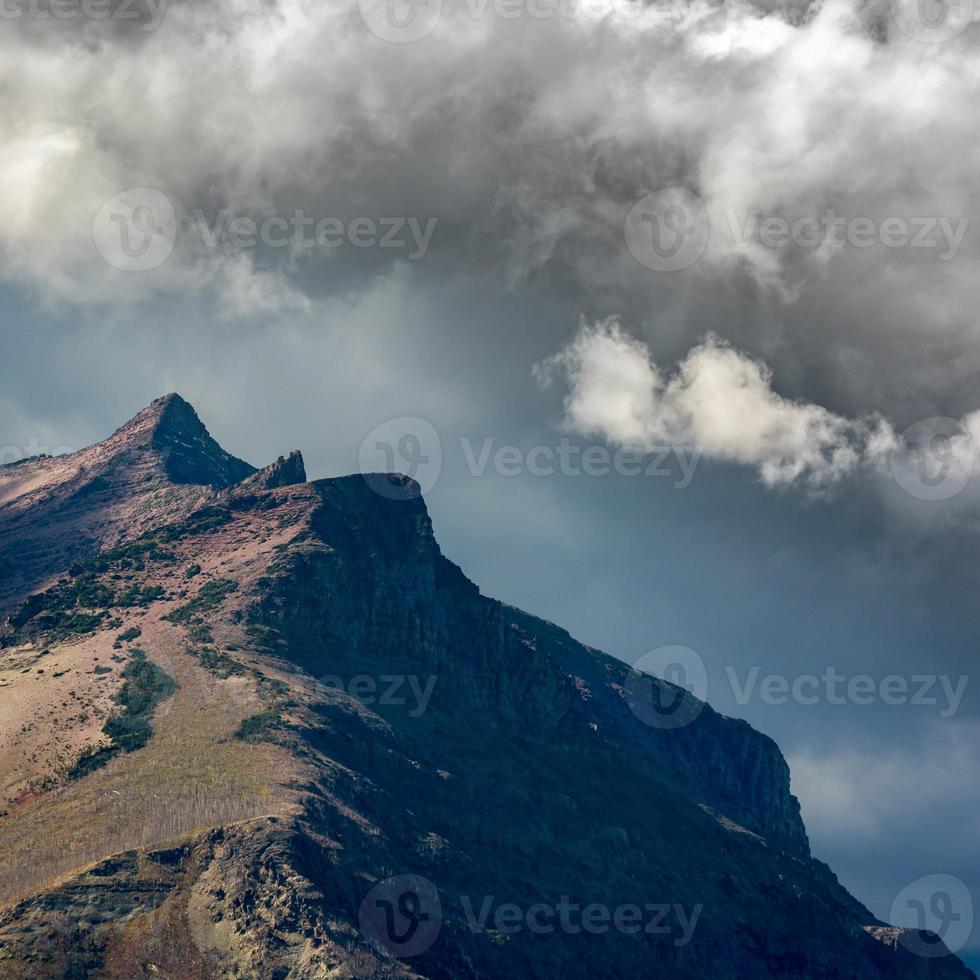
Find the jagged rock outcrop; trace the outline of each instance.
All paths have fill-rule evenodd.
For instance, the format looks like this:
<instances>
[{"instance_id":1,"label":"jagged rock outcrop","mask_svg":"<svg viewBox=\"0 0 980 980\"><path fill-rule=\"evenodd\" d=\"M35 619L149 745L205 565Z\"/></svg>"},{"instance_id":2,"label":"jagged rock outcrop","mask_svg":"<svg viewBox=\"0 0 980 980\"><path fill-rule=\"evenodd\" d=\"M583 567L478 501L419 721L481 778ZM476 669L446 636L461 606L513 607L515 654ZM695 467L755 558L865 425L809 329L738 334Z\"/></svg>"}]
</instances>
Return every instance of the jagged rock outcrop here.
<instances>
[{"instance_id":1,"label":"jagged rock outcrop","mask_svg":"<svg viewBox=\"0 0 980 980\"><path fill-rule=\"evenodd\" d=\"M55 549L6 586L0 697L34 699L19 740L55 744L67 682L111 721L133 643L170 685L147 741L73 782L54 768L0 818L0 977L132 977L153 973L186 978L465 977L892 978L972 976L954 956L919 958L897 929L876 920L810 852L786 764L772 740L704 705L688 725L671 729L648 726L628 702L635 679L625 664L577 642L562 629L486 597L441 553L417 486L394 475L403 493L377 493L377 476L308 481L298 452L259 471L224 454L175 396L156 403L101 445L58 461L29 464L29 479L7 476L0 525L16 540L77 523L89 533L74 557ZM408 950L381 941L364 909L379 887L389 913L427 894L425 943ZM569 905L606 910L606 929L532 927L539 917ZM617 910L636 907L642 927L609 926ZM112 482L112 497L86 495L84 485L97 476ZM91 722L77 741L79 752L107 737ZM423 884L410 895L384 892L401 875ZM495 913L511 905L509 927Z\"/></svg>"},{"instance_id":2,"label":"jagged rock outcrop","mask_svg":"<svg viewBox=\"0 0 980 980\"><path fill-rule=\"evenodd\" d=\"M287 457L279 456L275 462L255 472L238 483L234 490L239 492L251 489L262 490L294 485L306 482L306 476L305 467L302 455L298 450L294 450Z\"/></svg>"}]
</instances>

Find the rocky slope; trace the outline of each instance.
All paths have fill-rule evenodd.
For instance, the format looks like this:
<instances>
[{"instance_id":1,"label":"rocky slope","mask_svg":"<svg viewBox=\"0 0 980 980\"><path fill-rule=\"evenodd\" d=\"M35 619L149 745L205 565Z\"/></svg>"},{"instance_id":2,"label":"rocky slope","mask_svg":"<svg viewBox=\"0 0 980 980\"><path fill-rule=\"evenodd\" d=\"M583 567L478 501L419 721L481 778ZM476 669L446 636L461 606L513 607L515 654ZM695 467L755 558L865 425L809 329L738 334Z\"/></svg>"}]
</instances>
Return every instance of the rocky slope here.
<instances>
[{"instance_id":1,"label":"rocky slope","mask_svg":"<svg viewBox=\"0 0 980 980\"><path fill-rule=\"evenodd\" d=\"M856 978L973 976L953 956L924 957L844 891L828 868L812 859L785 763L774 742L662 682L649 681L550 624L487 598L439 550L418 488L404 477L380 475L308 482L299 453L257 470L221 450L183 399L172 395L155 402L102 444L69 456L0 468L0 603L7 617L0 652L0 849L0 977L571 977ZM646 724L636 696L674 698L695 720L676 728Z\"/></svg>"}]
</instances>

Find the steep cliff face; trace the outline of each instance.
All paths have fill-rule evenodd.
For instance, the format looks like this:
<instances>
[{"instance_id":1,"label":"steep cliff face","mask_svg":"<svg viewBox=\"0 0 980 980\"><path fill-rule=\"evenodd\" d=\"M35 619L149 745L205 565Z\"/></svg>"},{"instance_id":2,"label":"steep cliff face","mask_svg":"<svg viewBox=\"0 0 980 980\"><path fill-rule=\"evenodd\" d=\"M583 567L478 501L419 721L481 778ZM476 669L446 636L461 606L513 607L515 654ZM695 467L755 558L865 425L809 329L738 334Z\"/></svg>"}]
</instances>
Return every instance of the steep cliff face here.
<instances>
[{"instance_id":1,"label":"steep cliff face","mask_svg":"<svg viewBox=\"0 0 980 980\"><path fill-rule=\"evenodd\" d=\"M702 795L706 804L791 852L806 856L809 848L797 801L789 792L789 771L775 743L743 722L725 718L703 705L691 723L669 731L645 724L626 704L630 669L621 662L579 644L560 628L483 596L439 550L421 495L409 492L395 501L373 492L370 481L352 477L312 484L319 498L311 518L306 547L284 559L251 612L255 619L283 631L292 657L315 674L339 665L350 671L365 663L392 664L440 678L443 687L451 684L494 725L508 723L518 736L551 739L564 725L578 738L612 739L644 763L668 769Z\"/></svg>"},{"instance_id":2,"label":"steep cliff face","mask_svg":"<svg viewBox=\"0 0 980 980\"><path fill-rule=\"evenodd\" d=\"M558 627L485 597L440 551L418 488L405 478L379 475L307 482L298 453L259 471L224 454L179 401L155 404L99 447L7 480L0 521L13 542L76 520L89 534L73 554L55 549L7 585L0 685L17 751L0 755L0 784L9 802L0 822L0 977L129 977L153 973L176 977L575 977L858 978L971 976L952 955L925 959L844 891L828 868L812 859L786 765L773 741L663 682L646 682L620 662L578 643ZM672 728L649 725L631 701L646 683L692 710L690 724ZM133 698L134 665L147 662L166 698ZM112 482L113 495L98 506L77 490L94 470ZM30 773L23 752L38 766L71 731L71 759Z\"/></svg>"},{"instance_id":3,"label":"steep cliff face","mask_svg":"<svg viewBox=\"0 0 980 980\"><path fill-rule=\"evenodd\" d=\"M159 453L164 470L171 481L178 484L192 484L223 487L236 483L255 472L254 467L228 453L212 438L192 407L178 395L172 393L154 402L126 427L117 434L117 438L125 434L137 449L147 447Z\"/></svg>"}]
</instances>

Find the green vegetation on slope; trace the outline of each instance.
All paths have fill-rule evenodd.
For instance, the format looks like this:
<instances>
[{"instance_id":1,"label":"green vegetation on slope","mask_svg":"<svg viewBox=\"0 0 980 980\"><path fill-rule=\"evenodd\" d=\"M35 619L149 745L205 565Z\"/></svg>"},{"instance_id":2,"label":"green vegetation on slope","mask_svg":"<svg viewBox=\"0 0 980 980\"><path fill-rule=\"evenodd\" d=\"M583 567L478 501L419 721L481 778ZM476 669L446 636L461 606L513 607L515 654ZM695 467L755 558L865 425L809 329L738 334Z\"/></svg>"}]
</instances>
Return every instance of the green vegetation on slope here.
<instances>
[{"instance_id":1,"label":"green vegetation on slope","mask_svg":"<svg viewBox=\"0 0 980 980\"><path fill-rule=\"evenodd\" d=\"M149 721L156 706L176 692L176 682L148 659L143 651L133 648L132 658L123 671L124 684L116 698L122 710L108 719L102 730L112 741L109 746L91 748L83 753L69 773L69 778L78 779L105 765L118 754L131 752L143 747L153 733Z\"/></svg>"},{"instance_id":2,"label":"green vegetation on slope","mask_svg":"<svg viewBox=\"0 0 980 980\"><path fill-rule=\"evenodd\" d=\"M253 742L266 740L281 723L281 716L278 710L272 709L255 714L244 719L236 733L235 737L244 741Z\"/></svg>"},{"instance_id":3,"label":"green vegetation on slope","mask_svg":"<svg viewBox=\"0 0 980 980\"><path fill-rule=\"evenodd\" d=\"M130 573L144 571L148 563L169 563L176 560L174 555L163 548L155 537L148 536L124 544L75 563L69 571L71 577L44 592L29 596L10 617L10 625L14 631L13 642L23 642L44 634L54 641L87 635L105 626L112 627L108 612L111 607L145 607L165 594L163 588L131 582L121 589L117 583L128 578Z\"/></svg>"},{"instance_id":4,"label":"green vegetation on slope","mask_svg":"<svg viewBox=\"0 0 980 980\"><path fill-rule=\"evenodd\" d=\"M226 679L232 676L241 676L248 672L246 667L236 660L230 657L213 647L193 648L188 652L196 655L203 667L221 679Z\"/></svg>"},{"instance_id":5,"label":"green vegetation on slope","mask_svg":"<svg viewBox=\"0 0 980 980\"><path fill-rule=\"evenodd\" d=\"M229 579L215 579L202 585L196 596L184 605L176 609L165 617L168 621L184 625L199 621L201 615L216 608L229 595L239 588L238 583Z\"/></svg>"}]
</instances>

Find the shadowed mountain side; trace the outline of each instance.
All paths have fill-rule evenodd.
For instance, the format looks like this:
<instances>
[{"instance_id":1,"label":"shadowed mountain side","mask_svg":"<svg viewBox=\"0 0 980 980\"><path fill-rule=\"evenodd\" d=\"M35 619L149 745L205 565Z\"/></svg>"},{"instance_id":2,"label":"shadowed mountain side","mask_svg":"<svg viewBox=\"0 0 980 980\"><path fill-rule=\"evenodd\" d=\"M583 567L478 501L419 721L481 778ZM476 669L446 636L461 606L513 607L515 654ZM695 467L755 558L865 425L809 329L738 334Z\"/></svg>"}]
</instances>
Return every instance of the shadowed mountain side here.
<instances>
[{"instance_id":1,"label":"shadowed mountain side","mask_svg":"<svg viewBox=\"0 0 980 980\"><path fill-rule=\"evenodd\" d=\"M5 583L9 612L0 653L0 695L19 718L17 756L0 757L0 786L11 787L0 843L10 858L0 889L0 976L129 978L151 972L184 977L497 977L948 978L972 976L954 956L918 956L919 936L877 921L810 852L785 762L773 741L660 680L652 683L691 709L691 723L671 729L646 724L629 700L639 678L621 662L578 643L560 628L488 598L440 553L419 488L404 476L369 475L307 482L298 453L258 471L222 453L184 403L171 396L146 410L104 443L61 461L22 464L0 478L14 579ZM373 887L399 875L420 876L440 904L426 912L435 931L401 960L364 925L364 905ZM658 928L502 930L480 908L557 908L567 905L666 910ZM133 668L143 657L177 689L154 708L142 740L119 741ZM26 545L74 522L88 530L85 548L51 550L21 572ZM97 475L112 481L111 495L79 492ZM106 756L105 765L77 778L77 760ZM55 755L71 730L71 759Z\"/></svg>"}]
</instances>

